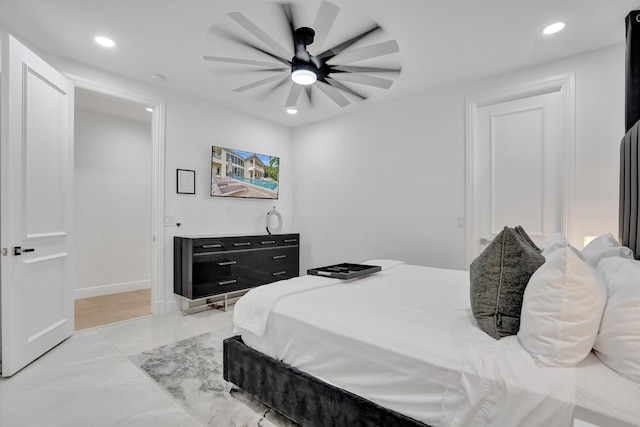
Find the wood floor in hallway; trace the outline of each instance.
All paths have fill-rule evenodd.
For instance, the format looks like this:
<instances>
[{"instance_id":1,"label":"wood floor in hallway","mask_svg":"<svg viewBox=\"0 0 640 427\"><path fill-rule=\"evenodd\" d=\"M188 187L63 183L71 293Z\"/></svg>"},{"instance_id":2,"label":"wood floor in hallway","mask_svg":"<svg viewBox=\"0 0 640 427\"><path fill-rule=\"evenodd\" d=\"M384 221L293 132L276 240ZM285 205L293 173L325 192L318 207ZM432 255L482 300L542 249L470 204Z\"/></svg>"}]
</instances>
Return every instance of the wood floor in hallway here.
<instances>
[{"instance_id":1,"label":"wood floor in hallway","mask_svg":"<svg viewBox=\"0 0 640 427\"><path fill-rule=\"evenodd\" d=\"M138 290L95 297L86 298L75 300L75 329L76 331L145 316L151 315L151 289Z\"/></svg>"}]
</instances>

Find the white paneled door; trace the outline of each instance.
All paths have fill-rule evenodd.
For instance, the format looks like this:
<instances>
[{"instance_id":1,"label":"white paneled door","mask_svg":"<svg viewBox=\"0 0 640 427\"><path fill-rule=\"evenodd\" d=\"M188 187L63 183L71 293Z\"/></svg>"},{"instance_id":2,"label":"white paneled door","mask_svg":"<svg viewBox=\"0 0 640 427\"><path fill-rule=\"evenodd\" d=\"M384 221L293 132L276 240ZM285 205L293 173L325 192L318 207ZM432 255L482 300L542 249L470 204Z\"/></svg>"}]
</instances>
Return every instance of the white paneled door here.
<instances>
[{"instance_id":1,"label":"white paneled door","mask_svg":"<svg viewBox=\"0 0 640 427\"><path fill-rule=\"evenodd\" d=\"M9 35L2 39L2 74L0 190L1 201L0 236L2 244L1 271L2 377L10 376L70 336L74 329L73 271L72 258L73 162L73 85L59 73Z\"/></svg>"},{"instance_id":2,"label":"white paneled door","mask_svg":"<svg viewBox=\"0 0 640 427\"><path fill-rule=\"evenodd\" d=\"M471 214L472 237L467 245L471 260L478 255L495 236L506 226L521 225L536 243L542 242L547 236L556 232L566 232L567 201L570 190L568 160L569 156L567 130L569 126L565 86L558 84L521 92L477 105L472 116L474 136L471 157L473 161L471 173L473 180L469 188L473 191L474 210Z\"/></svg>"}]
</instances>

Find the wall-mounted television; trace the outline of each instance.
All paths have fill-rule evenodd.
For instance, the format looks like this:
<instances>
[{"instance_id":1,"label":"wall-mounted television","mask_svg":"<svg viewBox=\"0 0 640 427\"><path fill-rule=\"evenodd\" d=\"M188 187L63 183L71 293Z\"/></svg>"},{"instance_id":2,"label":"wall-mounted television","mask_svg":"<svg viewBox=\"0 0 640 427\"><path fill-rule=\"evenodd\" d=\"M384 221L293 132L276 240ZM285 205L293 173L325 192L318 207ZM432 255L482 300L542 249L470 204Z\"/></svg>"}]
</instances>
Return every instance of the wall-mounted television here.
<instances>
[{"instance_id":1,"label":"wall-mounted television","mask_svg":"<svg viewBox=\"0 0 640 427\"><path fill-rule=\"evenodd\" d=\"M221 197L238 198L278 199L279 187L279 173L280 159L277 157L221 147L213 146L211 154L211 196Z\"/></svg>"}]
</instances>

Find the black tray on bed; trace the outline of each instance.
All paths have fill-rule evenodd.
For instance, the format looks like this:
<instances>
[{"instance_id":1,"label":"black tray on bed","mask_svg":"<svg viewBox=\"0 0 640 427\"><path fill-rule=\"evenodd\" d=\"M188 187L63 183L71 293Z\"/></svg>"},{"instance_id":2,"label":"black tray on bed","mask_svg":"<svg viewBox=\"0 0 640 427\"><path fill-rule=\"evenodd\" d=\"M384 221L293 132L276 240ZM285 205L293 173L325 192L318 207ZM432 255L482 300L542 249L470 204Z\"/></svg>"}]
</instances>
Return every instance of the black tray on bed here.
<instances>
[{"instance_id":1,"label":"black tray on bed","mask_svg":"<svg viewBox=\"0 0 640 427\"><path fill-rule=\"evenodd\" d=\"M381 271L381 267L377 266L357 264L343 263L339 264L306 270L308 275L315 275L341 279L343 280L347 280L368 275L377 272Z\"/></svg>"}]
</instances>

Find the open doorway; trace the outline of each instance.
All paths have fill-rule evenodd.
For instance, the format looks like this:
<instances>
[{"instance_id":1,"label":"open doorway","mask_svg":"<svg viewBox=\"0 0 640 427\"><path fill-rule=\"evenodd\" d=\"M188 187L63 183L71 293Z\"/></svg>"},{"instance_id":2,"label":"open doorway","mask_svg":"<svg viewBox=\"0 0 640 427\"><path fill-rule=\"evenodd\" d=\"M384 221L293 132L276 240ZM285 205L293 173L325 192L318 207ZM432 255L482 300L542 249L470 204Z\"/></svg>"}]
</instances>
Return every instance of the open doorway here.
<instances>
[{"instance_id":1,"label":"open doorway","mask_svg":"<svg viewBox=\"0 0 640 427\"><path fill-rule=\"evenodd\" d=\"M152 114L142 106L76 87L75 94L74 178L75 184L75 307L76 331L151 314L152 198Z\"/></svg>"}]
</instances>

